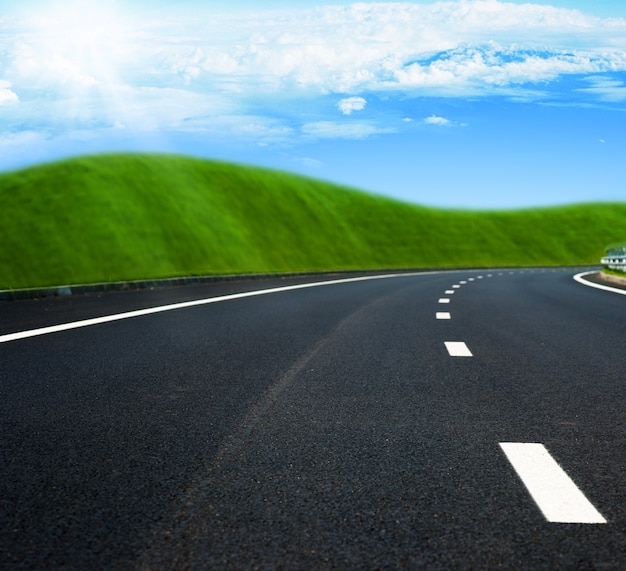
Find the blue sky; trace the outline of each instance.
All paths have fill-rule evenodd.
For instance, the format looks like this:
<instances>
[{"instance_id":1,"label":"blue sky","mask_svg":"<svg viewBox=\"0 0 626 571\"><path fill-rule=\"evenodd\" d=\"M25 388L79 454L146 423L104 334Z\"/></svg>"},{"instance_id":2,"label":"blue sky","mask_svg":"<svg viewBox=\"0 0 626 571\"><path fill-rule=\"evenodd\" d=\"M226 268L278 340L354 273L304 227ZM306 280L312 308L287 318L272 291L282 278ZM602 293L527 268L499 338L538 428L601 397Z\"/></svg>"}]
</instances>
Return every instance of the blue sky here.
<instances>
[{"instance_id":1,"label":"blue sky","mask_svg":"<svg viewBox=\"0 0 626 571\"><path fill-rule=\"evenodd\" d=\"M593 201L626 200L623 159L626 154L626 2L613 0L556 0L536 2L485 0L377 2L258 0L200 1L0 0L0 171L86 153L116 151L171 152L265 166L299 173L422 204L459 208L513 208Z\"/></svg>"}]
</instances>

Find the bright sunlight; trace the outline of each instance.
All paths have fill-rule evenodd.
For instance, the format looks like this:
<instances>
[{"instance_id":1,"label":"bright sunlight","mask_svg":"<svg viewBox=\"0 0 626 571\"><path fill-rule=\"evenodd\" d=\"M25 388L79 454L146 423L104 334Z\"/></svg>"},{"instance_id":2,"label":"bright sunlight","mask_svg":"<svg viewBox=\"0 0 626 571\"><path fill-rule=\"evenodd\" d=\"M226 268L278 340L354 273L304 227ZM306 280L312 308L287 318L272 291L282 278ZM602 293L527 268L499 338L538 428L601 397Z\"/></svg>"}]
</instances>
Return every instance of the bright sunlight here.
<instances>
[{"instance_id":1,"label":"bright sunlight","mask_svg":"<svg viewBox=\"0 0 626 571\"><path fill-rule=\"evenodd\" d=\"M40 61L47 61L49 67L47 72L56 75L57 81L64 83L70 88L86 88L103 83L109 84L117 80L124 63L129 58L131 33L130 19L123 11L119 4L111 2L96 2L83 0L49 2L29 18Z\"/></svg>"}]
</instances>

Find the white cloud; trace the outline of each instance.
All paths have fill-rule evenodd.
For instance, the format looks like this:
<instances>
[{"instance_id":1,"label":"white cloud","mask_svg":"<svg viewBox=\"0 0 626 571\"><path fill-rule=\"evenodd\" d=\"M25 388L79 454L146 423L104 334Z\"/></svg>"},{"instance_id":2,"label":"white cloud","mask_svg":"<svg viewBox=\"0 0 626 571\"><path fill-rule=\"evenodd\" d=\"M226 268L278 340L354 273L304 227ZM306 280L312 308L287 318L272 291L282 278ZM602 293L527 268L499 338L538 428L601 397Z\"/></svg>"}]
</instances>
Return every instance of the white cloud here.
<instances>
[{"instance_id":1,"label":"white cloud","mask_svg":"<svg viewBox=\"0 0 626 571\"><path fill-rule=\"evenodd\" d=\"M348 122L348 123L328 121L320 121L304 124L301 130L303 134L318 139L324 139L328 138L339 139L361 139L380 134L386 134L395 132L391 129L380 127L368 122Z\"/></svg>"},{"instance_id":2,"label":"white cloud","mask_svg":"<svg viewBox=\"0 0 626 571\"><path fill-rule=\"evenodd\" d=\"M117 85L108 87L104 94L107 98L100 104L106 107L104 111L111 122L118 121L131 128L138 128L148 130L167 129L174 128L184 130L191 129L194 124L205 123L213 118L219 118L235 113L237 107L222 96L197 93L185 89L161 87L134 87Z\"/></svg>"},{"instance_id":3,"label":"white cloud","mask_svg":"<svg viewBox=\"0 0 626 571\"><path fill-rule=\"evenodd\" d=\"M31 146L33 144L42 142L46 137L40 133L35 131L28 130L17 133L8 133L0 132L0 147L6 153L7 148L25 147ZM19 152L23 152L23 148L20 148Z\"/></svg>"},{"instance_id":4,"label":"white cloud","mask_svg":"<svg viewBox=\"0 0 626 571\"><path fill-rule=\"evenodd\" d=\"M259 115L233 114L229 115L210 115L203 117L193 117L186 120L179 130L206 134L218 139L223 139L227 141L251 142L262 146L283 144L291 139L294 134L294 129L280 120Z\"/></svg>"},{"instance_id":5,"label":"white cloud","mask_svg":"<svg viewBox=\"0 0 626 571\"><path fill-rule=\"evenodd\" d=\"M468 123L456 122L444 117L435 115L434 114L423 119L423 123L427 125L431 125L443 127L466 127Z\"/></svg>"},{"instance_id":6,"label":"white cloud","mask_svg":"<svg viewBox=\"0 0 626 571\"><path fill-rule=\"evenodd\" d=\"M619 81L600 76L598 77L591 77L587 78L587 81L592 84L592 87L579 89L578 91L586 93L590 93L598 96L601 100L611 102L617 102L626 101L626 86L623 81Z\"/></svg>"},{"instance_id":7,"label":"white cloud","mask_svg":"<svg viewBox=\"0 0 626 571\"><path fill-rule=\"evenodd\" d=\"M520 5L492 0L458 1L429 4L373 3L272 12L240 12L236 14L216 14L195 5L193 16L177 14L176 18L159 19L153 15L135 23L135 34L118 34L128 52L132 52L133 70L148 69L143 78L170 85L178 81L193 88L210 87L238 95L252 89L256 92L304 93L342 93L369 90L409 89L453 96L489 92L500 86L546 81L571 73L596 73L626 69L626 22L622 20L605 20L585 15L578 11L531 4ZM109 41L104 50L119 67L128 67L128 63ZM47 68L51 54L38 53L39 70ZM82 70L86 77L100 78L95 70ZM71 75L71 67L65 66L64 75Z\"/></svg>"},{"instance_id":8,"label":"white cloud","mask_svg":"<svg viewBox=\"0 0 626 571\"><path fill-rule=\"evenodd\" d=\"M442 53L435 58L425 62L414 62L400 68L394 72L394 78L384 84L390 89L409 88L441 96L484 95L498 95L503 93L502 89L533 83L544 83L553 81L564 75L610 72L617 66L626 70L626 58L624 54L602 55L581 52L577 54L539 52L524 50L505 49L492 43L486 45L467 47L463 46L451 51Z\"/></svg>"},{"instance_id":9,"label":"white cloud","mask_svg":"<svg viewBox=\"0 0 626 571\"><path fill-rule=\"evenodd\" d=\"M424 123L432 125L445 126L449 126L453 124L450 120L440 116L432 115L424 119Z\"/></svg>"},{"instance_id":10,"label":"white cloud","mask_svg":"<svg viewBox=\"0 0 626 571\"><path fill-rule=\"evenodd\" d=\"M16 93L10 89L11 87L11 83L4 81L0 80L0 105L10 105L18 103L19 99Z\"/></svg>"},{"instance_id":11,"label":"white cloud","mask_svg":"<svg viewBox=\"0 0 626 571\"><path fill-rule=\"evenodd\" d=\"M214 42L195 41L186 46L183 40L167 48L169 71L191 81L213 80L229 88L255 80L258 89L279 90L316 90L321 93L366 90L411 89L451 95L473 94L500 86L552 80L564 74L605 72L626 69L625 45L626 22L622 20L605 20L585 15L578 11L531 4L520 5L493 0L427 3L364 3L343 7L327 7L278 13L264 19L261 27L253 15L237 21L231 21L213 36Z\"/></svg>"},{"instance_id":12,"label":"white cloud","mask_svg":"<svg viewBox=\"0 0 626 571\"><path fill-rule=\"evenodd\" d=\"M355 111L360 111L364 109L367 103L366 99L362 97L350 97L340 100L337 104L337 108L345 115L349 115Z\"/></svg>"}]
</instances>

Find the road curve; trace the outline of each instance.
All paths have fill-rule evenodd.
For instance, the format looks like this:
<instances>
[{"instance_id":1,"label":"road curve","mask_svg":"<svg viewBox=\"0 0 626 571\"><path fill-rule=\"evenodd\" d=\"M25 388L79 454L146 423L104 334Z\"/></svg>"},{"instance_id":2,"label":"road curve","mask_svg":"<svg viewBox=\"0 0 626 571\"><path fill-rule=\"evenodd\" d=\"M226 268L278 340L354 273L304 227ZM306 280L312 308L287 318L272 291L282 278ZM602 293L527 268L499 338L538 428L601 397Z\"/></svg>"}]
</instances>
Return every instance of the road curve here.
<instances>
[{"instance_id":1,"label":"road curve","mask_svg":"<svg viewBox=\"0 0 626 571\"><path fill-rule=\"evenodd\" d=\"M626 564L626 426L625 297L576 283L572 270L491 270L440 272L300 288L185 307L0 343L0 568L15 569L422 569L480 568L623 569ZM0 304L0 336L142 309L312 281L292 278L280 281L233 283Z\"/></svg>"}]
</instances>

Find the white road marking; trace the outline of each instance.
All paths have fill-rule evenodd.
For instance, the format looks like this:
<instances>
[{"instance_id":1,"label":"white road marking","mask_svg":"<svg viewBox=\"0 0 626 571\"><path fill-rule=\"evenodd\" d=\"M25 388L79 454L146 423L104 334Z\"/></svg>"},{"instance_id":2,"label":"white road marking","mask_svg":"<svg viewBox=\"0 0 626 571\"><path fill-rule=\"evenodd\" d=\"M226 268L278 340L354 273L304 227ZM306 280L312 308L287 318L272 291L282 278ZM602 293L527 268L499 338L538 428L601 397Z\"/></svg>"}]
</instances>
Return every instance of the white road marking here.
<instances>
[{"instance_id":1,"label":"white road marking","mask_svg":"<svg viewBox=\"0 0 626 571\"><path fill-rule=\"evenodd\" d=\"M450 356L457 357L473 357L472 353L464 342L445 342L446 349L447 349Z\"/></svg>"},{"instance_id":2,"label":"white road marking","mask_svg":"<svg viewBox=\"0 0 626 571\"><path fill-rule=\"evenodd\" d=\"M475 281L475 278L469 278L468 281L471 282Z\"/></svg>"},{"instance_id":3,"label":"white road marking","mask_svg":"<svg viewBox=\"0 0 626 571\"><path fill-rule=\"evenodd\" d=\"M535 502L549 522L558 523L577 523L600 524L606 523L605 519L587 499L581 491L552 457L543 445L539 443L500 443L500 446Z\"/></svg>"},{"instance_id":4,"label":"white road marking","mask_svg":"<svg viewBox=\"0 0 626 571\"><path fill-rule=\"evenodd\" d=\"M485 277L481 275L480 277L479 275L477 279L481 280Z\"/></svg>"},{"instance_id":5,"label":"white road marking","mask_svg":"<svg viewBox=\"0 0 626 571\"><path fill-rule=\"evenodd\" d=\"M437 312L436 315L436 319L441 320L450 320L451 318L451 313L447 312Z\"/></svg>"},{"instance_id":6,"label":"white road marking","mask_svg":"<svg viewBox=\"0 0 626 571\"><path fill-rule=\"evenodd\" d=\"M450 303L450 299L448 298L440 298L438 301L439 304L446 304Z\"/></svg>"},{"instance_id":7,"label":"white road marking","mask_svg":"<svg viewBox=\"0 0 626 571\"><path fill-rule=\"evenodd\" d=\"M460 289L461 286L457 284L456 284L451 287L454 289Z\"/></svg>"},{"instance_id":8,"label":"white road marking","mask_svg":"<svg viewBox=\"0 0 626 571\"><path fill-rule=\"evenodd\" d=\"M463 285L467 284L467 281L460 281L459 283Z\"/></svg>"},{"instance_id":9,"label":"white road marking","mask_svg":"<svg viewBox=\"0 0 626 571\"><path fill-rule=\"evenodd\" d=\"M442 272L416 272L401 274L387 274L308 283L246 292L155 307L127 312L62 324L9 334L0 335L0 343L23 339L53 333L59 332L131 318L180 309L226 301L276 293L294 290L378 279L385 279L423 275L432 275Z\"/></svg>"},{"instance_id":10,"label":"white road marking","mask_svg":"<svg viewBox=\"0 0 626 571\"><path fill-rule=\"evenodd\" d=\"M626 290L625 290L591 282L584 280L584 276L592 274L599 273L596 271L588 271L576 275L572 278L577 282L587 286L623 295L626 295Z\"/></svg>"},{"instance_id":11,"label":"white road marking","mask_svg":"<svg viewBox=\"0 0 626 571\"><path fill-rule=\"evenodd\" d=\"M456 292L453 290L447 290L446 289L445 294L450 295L452 295Z\"/></svg>"}]
</instances>

